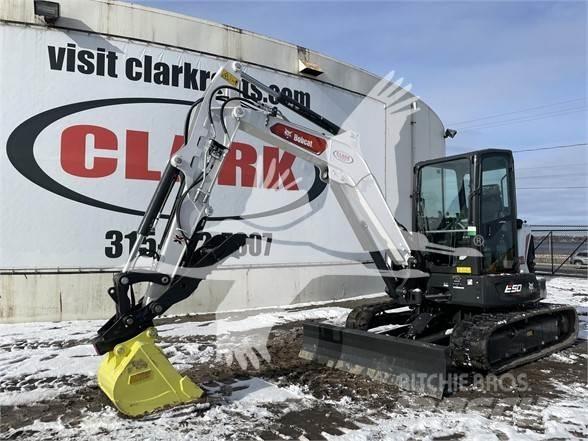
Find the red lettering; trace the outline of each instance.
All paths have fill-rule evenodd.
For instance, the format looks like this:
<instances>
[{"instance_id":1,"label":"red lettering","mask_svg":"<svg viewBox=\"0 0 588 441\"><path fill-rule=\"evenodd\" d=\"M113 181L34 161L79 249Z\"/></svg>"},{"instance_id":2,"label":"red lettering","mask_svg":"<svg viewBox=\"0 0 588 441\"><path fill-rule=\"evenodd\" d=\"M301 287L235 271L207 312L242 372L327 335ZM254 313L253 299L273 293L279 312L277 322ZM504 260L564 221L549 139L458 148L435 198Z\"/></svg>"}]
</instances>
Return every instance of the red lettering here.
<instances>
[{"instance_id":1,"label":"red lettering","mask_svg":"<svg viewBox=\"0 0 588 441\"><path fill-rule=\"evenodd\" d=\"M257 182L257 151L252 145L235 141L229 150L219 173L218 184L228 186L255 187L259 184L262 188L273 189L299 190L292 168L296 157L273 146L263 146L263 182ZM75 125L62 131L60 159L63 170L71 175L88 178L101 178L114 174L118 165L118 158L98 155L100 150L118 151L118 141L115 133L103 127L91 125ZM161 176L161 171L149 169L149 133L145 131L126 130L125 177L131 179L158 181ZM175 134L171 147L170 156L174 155L184 144L184 136ZM93 141L87 141L90 136Z\"/></svg>"},{"instance_id":2,"label":"red lettering","mask_svg":"<svg viewBox=\"0 0 588 441\"><path fill-rule=\"evenodd\" d=\"M93 146L94 150L117 150L118 144L116 135L111 131L100 126L86 125L77 125L65 129L62 133L61 138L61 148L60 157L61 165L64 171L74 176L94 178L99 178L111 175L115 172L117 165L117 158L105 158L94 155L91 168L86 167L87 136L93 136L94 145Z\"/></svg>"},{"instance_id":3,"label":"red lettering","mask_svg":"<svg viewBox=\"0 0 588 441\"><path fill-rule=\"evenodd\" d=\"M284 152L280 159L280 151L278 148L269 146L264 146L263 158L264 180L264 188L278 189L280 181L283 183L283 187L288 190L299 190L292 169L293 164L296 157L288 152Z\"/></svg>"},{"instance_id":4,"label":"red lettering","mask_svg":"<svg viewBox=\"0 0 588 441\"><path fill-rule=\"evenodd\" d=\"M218 182L220 185L237 186L237 169L240 169L241 182L241 186L246 187L255 187L257 153L254 147L248 144L237 142L233 142L225 159L219 173Z\"/></svg>"},{"instance_id":5,"label":"red lettering","mask_svg":"<svg viewBox=\"0 0 588 441\"><path fill-rule=\"evenodd\" d=\"M182 135L175 135L174 138L170 155L170 157L174 155L184 144L184 136Z\"/></svg>"},{"instance_id":6,"label":"red lettering","mask_svg":"<svg viewBox=\"0 0 588 441\"><path fill-rule=\"evenodd\" d=\"M161 176L160 171L149 170L148 160L149 156L149 136L148 132L127 130L126 135L126 159L125 176L127 179L150 180L159 180Z\"/></svg>"}]
</instances>

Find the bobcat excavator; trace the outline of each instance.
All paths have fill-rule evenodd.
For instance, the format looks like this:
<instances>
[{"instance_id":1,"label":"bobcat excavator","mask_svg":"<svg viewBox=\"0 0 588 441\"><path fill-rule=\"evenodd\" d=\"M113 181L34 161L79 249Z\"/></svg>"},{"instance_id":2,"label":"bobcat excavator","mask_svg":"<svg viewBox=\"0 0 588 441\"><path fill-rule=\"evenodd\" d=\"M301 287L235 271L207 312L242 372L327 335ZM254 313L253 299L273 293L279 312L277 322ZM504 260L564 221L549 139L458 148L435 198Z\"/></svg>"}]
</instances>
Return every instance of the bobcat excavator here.
<instances>
[{"instance_id":1,"label":"bobcat excavator","mask_svg":"<svg viewBox=\"0 0 588 441\"><path fill-rule=\"evenodd\" d=\"M116 304L116 313L98 332L92 343L98 353L105 355L98 371L98 385L122 413L133 417L173 405L206 399L204 391L188 378L178 373L155 343L154 319L193 293L212 270L246 243L244 234L215 235L198 247L197 235L205 228L207 217L212 214L210 196L235 134L241 130L313 164L322 180L329 184L354 232L384 281L390 301L356 308L348 315L346 327L305 323L301 357L441 397L451 372L465 371L502 372L564 348L575 341L579 322L574 307L538 303L545 297L545 281L533 275L529 228L517 219L512 152L505 150L486 150L423 162L415 166L413 192L413 233L396 222L376 182L360 152L357 135L340 127L284 94L279 94L244 72L239 62L227 62L216 74L202 97L192 105L185 122L185 144L171 158L138 228L138 238L122 271L114 275L109 294ZM244 97L239 86L242 78L274 97L278 103L316 126L317 130L291 123L279 109ZM156 252L141 248L144 239L153 232L166 206L172 205ZM148 283L143 297L136 301L134 285ZM138 262L150 261L148 268Z\"/></svg>"}]
</instances>

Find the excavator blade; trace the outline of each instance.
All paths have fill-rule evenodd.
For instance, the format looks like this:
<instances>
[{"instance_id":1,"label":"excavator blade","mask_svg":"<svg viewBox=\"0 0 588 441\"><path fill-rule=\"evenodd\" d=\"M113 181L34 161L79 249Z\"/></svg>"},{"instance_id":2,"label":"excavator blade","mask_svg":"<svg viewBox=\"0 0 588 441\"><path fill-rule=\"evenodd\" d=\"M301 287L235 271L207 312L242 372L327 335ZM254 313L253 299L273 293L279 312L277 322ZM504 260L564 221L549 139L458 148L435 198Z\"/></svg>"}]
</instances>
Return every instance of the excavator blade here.
<instances>
[{"instance_id":1,"label":"excavator blade","mask_svg":"<svg viewBox=\"0 0 588 441\"><path fill-rule=\"evenodd\" d=\"M181 376L155 343L156 333L155 328L149 328L135 337L118 345L104 356L98 371L98 382L99 386L121 413L133 417L139 416L165 407L192 402L203 398L205 392L185 376Z\"/></svg>"},{"instance_id":2,"label":"excavator blade","mask_svg":"<svg viewBox=\"0 0 588 441\"><path fill-rule=\"evenodd\" d=\"M360 330L310 322L303 325L303 345L299 356L304 359L352 373L367 376L377 381L396 385L404 389L411 390L440 399L444 392L448 370L448 362L447 347L385 335L381 335Z\"/></svg>"}]
</instances>

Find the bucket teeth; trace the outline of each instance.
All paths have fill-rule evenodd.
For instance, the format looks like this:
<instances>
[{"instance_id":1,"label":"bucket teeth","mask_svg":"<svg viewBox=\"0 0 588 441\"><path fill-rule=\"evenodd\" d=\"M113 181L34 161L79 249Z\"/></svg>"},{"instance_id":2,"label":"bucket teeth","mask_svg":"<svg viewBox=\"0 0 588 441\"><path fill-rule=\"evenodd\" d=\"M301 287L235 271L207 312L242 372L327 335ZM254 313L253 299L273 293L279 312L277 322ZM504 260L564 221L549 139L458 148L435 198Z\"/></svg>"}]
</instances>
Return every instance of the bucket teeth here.
<instances>
[{"instance_id":1,"label":"bucket teeth","mask_svg":"<svg viewBox=\"0 0 588 441\"><path fill-rule=\"evenodd\" d=\"M155 328L149 328L130 340L119 344L111 351L104 356L98 371L98 383L100 387L119 411L126 415L136 417L163 408L175 405L188 403L203 398L205 392L185 376L181 376L155 343L156 333Z\"/></svg>"}]
</instances>

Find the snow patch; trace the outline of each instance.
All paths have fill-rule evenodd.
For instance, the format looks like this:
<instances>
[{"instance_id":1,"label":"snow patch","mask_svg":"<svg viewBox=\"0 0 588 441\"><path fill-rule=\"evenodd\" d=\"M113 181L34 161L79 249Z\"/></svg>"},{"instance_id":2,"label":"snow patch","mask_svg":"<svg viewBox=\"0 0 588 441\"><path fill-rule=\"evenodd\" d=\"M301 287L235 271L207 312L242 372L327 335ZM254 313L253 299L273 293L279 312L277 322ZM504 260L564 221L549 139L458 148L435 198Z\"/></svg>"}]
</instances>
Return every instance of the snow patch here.
<instances>
[{"instance_id":1,"label":"snow patch","mask_svg":"<svg viewBox=\"0 0 588 441\"><path fill-rule=\"evenodd\" d=\"M209 322L190 322L174 323L158 326L158 331L162 337L181 337L205 335L219 335L235 333L242 333L258 329L264 329L271 328L277 325L306 320L318 320L333 319L349 312L349 308L333 307L294 311L284 311L269 313L263 313L253 316L233 320L229 317Z\"/></svg>"},{"instance_id":2,"label":"snow patch","mask_svg":"<svg viewBox=\"0 0 588 441\"><path fill-rule=\"evenodd\" d=\"M547 290L547 298L543 301L550 303L557 303L578 306L588 306L588 279L556 277L546 280Z\"/></svg>"},{"instance_id":3,"label":"snow patch","mask_svg":"<svg viewBox=\"0 0 588 441\"><path fill-rule=\"evenodd\" d=\"M4 381L9 378L24 377L31 379L59 377L74 375L80 375L95 376L101 357L97 355L91 345L80 345L67 348L53 347L0 352L0 380Z\"/></svg>"},{"instance_id":4,"label":"snow patch","mask_svg":"<svg viewBox=\"0 0 588 441\"><path fill-rule=\"evenodd\" d=\"M250 403L271 402L279 402L307 398L308 396L302 393L301 389L295 386L291 386L286 388L282 388L259 378L253 378L248 380L237 382L231 386L238 389L244 386L244 389L234 391L229 398L232 401L237 401Z\"/></svg>"},{"instance_id":5,"label":"snow patch","mask_svg":"<svg viewBox=\"0 0 588 441\"><path fill-rule=\"evenodd\" d=\"M49 389L45 388L23 391L22 390L6 392L0 392L0 406L10 406L27 404L50 400L58 396L73 393L76 389L72 387L62 386L61 387Z\"/></svg>"}]
</instances>

